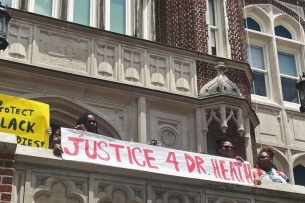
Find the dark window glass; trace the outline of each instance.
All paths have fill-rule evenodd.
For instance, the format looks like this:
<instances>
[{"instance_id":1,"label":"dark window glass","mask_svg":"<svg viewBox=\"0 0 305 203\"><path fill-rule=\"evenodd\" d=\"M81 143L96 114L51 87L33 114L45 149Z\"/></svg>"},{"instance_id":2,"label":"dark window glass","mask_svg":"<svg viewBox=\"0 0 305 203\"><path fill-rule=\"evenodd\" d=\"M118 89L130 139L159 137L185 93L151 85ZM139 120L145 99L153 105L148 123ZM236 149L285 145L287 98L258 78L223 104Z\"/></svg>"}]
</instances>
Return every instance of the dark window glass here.
<instances>
[{"instance_id":1,"label":"dark window glass","mask_svg":"<svg viewBox=\"0 0 305 203\"><path fill-rule=\"evenodd\" d=\"M254 73L254 81L250 86L250 90L251 94L254 94L262 96L267 96L266 89L265 78L264 74L260 73L255 73L254 71L253 75Z\"/></svg>"},{"instance_id":2,"label":"dark window glass","mask_svg":"<svg viewBox=\"0 0 305 203\"><path fill-rule=\"evenodd\" d=\"M280 25L280 26L275 27L275 35L278 36L289 39L292 39L292 36L290 32L284 27Z\"/></svg>"},{"instance_id":3,"label":"dark window glass","mask_svg":"<svg viewBox=\"0 0 305 203\"><path fill-rule=\"evenodd\" d=\"M245 19L244 24L245 28L246 28L257 31L261 31L261 27L260 26L255 20L250 17L249 17Z\"/></svg>"},{"instance_id":4,"label":"dark window glass","mask_svg":"<svg viewBox=\"0 0 305 203\"><path fill-rule=\"evenodd\" d=\"M295 103L299 103L298 96L296 88L296 81L291 79L283 78L282 76L281 80L283 96L283 100L286 101Z\"/></svg>"},{"instance_id":5,"label":"dark window glass","mask_svg":"<svg viewBox=\"0 0 305 203\"><path fill-rule=\"evenodd\" d=\"M302 165L297 165L297 166L293 168L294 178L296 186L297 185L301 185L305 186L305 167Z\"/></svg>"}]
</instances>

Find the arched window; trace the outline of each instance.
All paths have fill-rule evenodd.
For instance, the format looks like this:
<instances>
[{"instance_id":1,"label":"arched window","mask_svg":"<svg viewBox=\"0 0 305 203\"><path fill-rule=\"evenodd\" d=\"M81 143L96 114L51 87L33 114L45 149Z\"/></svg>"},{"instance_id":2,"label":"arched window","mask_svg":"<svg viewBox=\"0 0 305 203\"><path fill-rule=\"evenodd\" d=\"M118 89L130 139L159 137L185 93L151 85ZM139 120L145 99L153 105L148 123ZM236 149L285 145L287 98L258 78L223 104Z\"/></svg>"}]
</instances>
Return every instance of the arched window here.
<instances>
[{"instance_id":1,"label":"arched window","mask_svg":"<svg viewBox=\"0 0 305 203\"><path fill-rule=\"evenodd\" d=\"M303 165L299 164L300 165L295 166L293 170L295 183L297 185L301 185L305 186L305 167Z\"/></svg>"},{"instance_id":2,"label":"arched window","mask_svg":"<svg viewBox=\"0 0 305 203\"><path fill-rule=\"evenodd\" d=\"M261 27L260 26L255 20L250 17L248 17L247 19L246 17L244 24L245 28L246 28L257 31L261 31Z\"/></svg>"},{"instance_id":3,"label":"arched window","mask_svg":"<svg viewBox=\"0 0 305 203\"><path fill-rule=\"evenodd\" d=\"M289 39L292 39L292 35L291 34L286 28L281 25L277 26L275 28L275 35L278 36Z\"/></svg>"}]
</instances>

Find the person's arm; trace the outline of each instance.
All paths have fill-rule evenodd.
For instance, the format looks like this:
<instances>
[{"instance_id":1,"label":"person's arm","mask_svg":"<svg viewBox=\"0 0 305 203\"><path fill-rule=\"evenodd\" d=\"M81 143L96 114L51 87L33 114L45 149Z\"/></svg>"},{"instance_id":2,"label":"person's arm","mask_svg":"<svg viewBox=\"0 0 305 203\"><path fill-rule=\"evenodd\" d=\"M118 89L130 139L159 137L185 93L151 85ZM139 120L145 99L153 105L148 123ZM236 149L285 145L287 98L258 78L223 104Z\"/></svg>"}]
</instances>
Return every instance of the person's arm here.
<instances>
[{"instance_id":1,"label":"person's arm","mask_svg":"<svg viewBox=\"0 0 305 203\"><path fill-rule=\"evenodd\" d=\"M255 186L258 185L260 185L262 183L260 179L260 177L256 168L254 168L253 170L252 168L253 178L254 178L253 183Z\"/></svg>"},{"instance_id":2,"label":"person's arm","mask_svg":"<svg viewBox=\"0 0 305 203\"><path fill-rule=\"evenodd\" d=\"M61 144L61 140L59 139L58 139L55 138L52 143L53 151L54 154L56 155L60 155L64 152L63 151L60 144Z\"/></svg>"}]
</instances>

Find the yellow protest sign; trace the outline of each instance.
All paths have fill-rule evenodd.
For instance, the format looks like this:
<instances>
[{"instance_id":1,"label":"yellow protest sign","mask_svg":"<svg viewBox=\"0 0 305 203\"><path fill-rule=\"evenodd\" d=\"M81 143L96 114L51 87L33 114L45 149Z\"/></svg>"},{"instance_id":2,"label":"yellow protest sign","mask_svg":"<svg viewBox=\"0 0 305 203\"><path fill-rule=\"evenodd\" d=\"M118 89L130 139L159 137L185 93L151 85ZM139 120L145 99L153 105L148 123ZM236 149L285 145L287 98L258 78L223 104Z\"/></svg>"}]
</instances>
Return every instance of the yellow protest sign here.
<instances>
[{"instance_id":1,"label":"yellow protest sign","mask_svg":"<svg viewBox=\"0 0 305 203\"><path fill-rule=\"evenodd\" d=\"M44 148L48 148L49 144L49 137L45 131L49 124L50 117L49 112L49 105L42 103L34 101L16 97L0 94L0 131L3 132L14 134L17 136L17 143L23 145Z\"/></svg>"}]
</instances>

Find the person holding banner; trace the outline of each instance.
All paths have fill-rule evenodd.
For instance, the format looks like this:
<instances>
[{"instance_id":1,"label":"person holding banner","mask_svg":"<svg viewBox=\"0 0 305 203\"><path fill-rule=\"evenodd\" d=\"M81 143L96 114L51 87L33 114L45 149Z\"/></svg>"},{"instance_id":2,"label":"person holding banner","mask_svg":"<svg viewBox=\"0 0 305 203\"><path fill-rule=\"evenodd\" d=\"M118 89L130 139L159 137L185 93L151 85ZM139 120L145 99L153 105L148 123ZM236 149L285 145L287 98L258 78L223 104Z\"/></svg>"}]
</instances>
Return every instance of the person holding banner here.
<instances>
[{"instance_id":1,"label":"person holding banner","mask_svg":"<svg viewBox=\"0 0 305 203\"><path fill-rule=\"evenodd\" d=\"M96 120L92 114L88 113L84 113L78 120L75 128L78 130L86 131L97 134L97 124ZM59 155L61 155L63 152L61 145L61 136L56 136L58 137L54 137L53 144L54 144L53 149L54 154Z\"/></svg>"},{"instance_id":2,"label":"person holding banner","mask_svg":"<svg viewBox=\"0 0 305 203\"><path fill-rule=\"evenodd\" d=\"M257 156L257 166L256 168L252 170L254 177L254 184L257 185L261 184L261 181L269 181L281 183L287 183L288 179L288 178L284 173L273 168L273 159L275 152L274 148L270 146L266 146L262 148Z\"/></svg>"},{"instance_id":3,"label":"person holding banner","mask_svg":"<svg viewBox=\"0 0 305 203\"><path fill-rule=\"evenodd\" d=\"M220 137L216 139L216 153L220 156L228 158L232 158L235 150L235 146L233 146L231 142L225 137ZM235 158L237 161L244 162L244 161L240 156L236 156Z\"/></svg>"}]
</instances>

